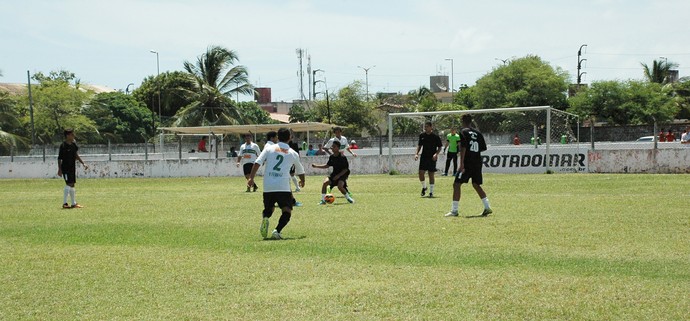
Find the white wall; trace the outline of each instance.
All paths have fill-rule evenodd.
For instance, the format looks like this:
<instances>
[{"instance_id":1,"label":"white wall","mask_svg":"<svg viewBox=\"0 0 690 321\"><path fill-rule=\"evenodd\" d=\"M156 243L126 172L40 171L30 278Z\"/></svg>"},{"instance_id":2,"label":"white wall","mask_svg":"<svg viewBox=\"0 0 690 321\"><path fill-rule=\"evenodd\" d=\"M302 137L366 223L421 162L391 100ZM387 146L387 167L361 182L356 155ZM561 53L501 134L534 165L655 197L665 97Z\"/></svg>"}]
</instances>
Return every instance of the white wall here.
<instances>
[{"instance_id":1,"label":"white wall","mask_svg":"<svg viewBox=\"0 0 690 321\"><path fill-rule=\"evenodd\" d=\"M591 151L562 148L551 150L552 155L560 155L559 164L564 161L563 155L582 155L586 159L580 160L575 156L565 156L565 162L577 160L576 166L552 166L554 172L633 173L690 173L690 146L671 149L647 150L603 150ZM222 158L216 159L151 160L87 161L89 169L85 171L78 164L78 178L151 177L200 177L223 176L243 176L241 167L236 167L234 159ZM545 168L536 155L543 154L544 150L534 149L493 149L484 154L490 166L484 168L485 173L543 173ZM53 178L57 176L57 159L49 158L44 162L40 160L0 162L0 178ZM376 155L360 155L356 157L348 156L353 174L377 174L389 172L388 157ZM418 169L418 163L411 154L393 156L393 168L404 174L415 174ZM301 157L307 175L327 175L328 170L310 168L311 163L326 163L327 156ZM445 155L436 165L441 171L445 165ZM584 168L580 166L580 161L585 164Z\"/></svg>"}]
</instances>

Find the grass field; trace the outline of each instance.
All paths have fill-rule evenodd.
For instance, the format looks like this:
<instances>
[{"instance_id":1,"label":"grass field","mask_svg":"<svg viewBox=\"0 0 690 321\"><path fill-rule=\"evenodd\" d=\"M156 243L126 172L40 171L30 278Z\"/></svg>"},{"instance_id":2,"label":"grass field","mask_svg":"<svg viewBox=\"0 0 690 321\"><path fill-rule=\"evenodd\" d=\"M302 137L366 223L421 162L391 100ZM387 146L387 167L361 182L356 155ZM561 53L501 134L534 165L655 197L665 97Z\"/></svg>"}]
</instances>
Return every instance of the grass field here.
<instances>
[{"instance_id":1,"label":"grass field","mask_svg":"<svg viewBox=\"0 0 690 321\"><path fill-rule=\"evenodd\" d=\"M0 222L0 320L143 319L328 320L528 320L688 320L690 313L690 200L689 175L487 175L484 181L495 214L485 218L443 218L450 208L451 177L438 177L434 199L420 198L417 176L352 176L349 183L357 203L349 204L340 196L334 205L317 206L322 177L308 177L306 188L295 196L305 204L294 211L292 220L283 232L284 241L263 240L259 234L262 193L245 193L244 178L120 179L80 179L77 184L77 199L86 208L61 210L63 181L57 180L2 180ZM472 189L465 187L460 207L461 216L476 216L483 206ZM270 223L273 230L279 216L277 211Z\"/></svg>"}]
</instances>

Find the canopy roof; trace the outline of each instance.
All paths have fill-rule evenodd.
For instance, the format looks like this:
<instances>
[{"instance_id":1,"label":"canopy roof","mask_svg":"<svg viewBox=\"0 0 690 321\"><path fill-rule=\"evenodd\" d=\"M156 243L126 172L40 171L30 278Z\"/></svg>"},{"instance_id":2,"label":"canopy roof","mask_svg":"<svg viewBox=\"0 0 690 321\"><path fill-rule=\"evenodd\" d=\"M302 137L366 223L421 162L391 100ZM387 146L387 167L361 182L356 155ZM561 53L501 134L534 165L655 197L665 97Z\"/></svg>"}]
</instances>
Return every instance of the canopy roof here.
<instances>
[{"instance_id":1,"label":"canopy roof","mask_svg":"<svg viewBox=\"0 0 690 321\"><path fill-rule=\"evenodd\" d=\"M338 125L316 122L302 122L304 123L272 124L248 125L234 125L212 126L182 127L164 127L160 128L163 132L167 132L183 134L192 134L207 135L212 133L216 135L223 134L241 134L250 133L254 134L261 133L266 133L270 131L276 131L281 128L289 128L296 132L323 131L329 130Z\"/></svg>"}]
</instances>

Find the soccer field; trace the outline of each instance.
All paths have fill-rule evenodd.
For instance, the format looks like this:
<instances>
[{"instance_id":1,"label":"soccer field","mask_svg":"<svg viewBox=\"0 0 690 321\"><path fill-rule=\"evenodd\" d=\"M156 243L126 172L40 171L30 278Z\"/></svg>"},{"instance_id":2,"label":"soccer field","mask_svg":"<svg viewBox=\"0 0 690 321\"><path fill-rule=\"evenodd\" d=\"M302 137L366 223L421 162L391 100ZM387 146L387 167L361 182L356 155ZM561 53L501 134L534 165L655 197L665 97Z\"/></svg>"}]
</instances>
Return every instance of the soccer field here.
<instances>
[{"instance_id":1,"label":"soccer field","mask_svg":"<svg viewBox=\"0 0 690 321\"><path fill-rule=\"evenodd\" d=\"M687 175L578 174L534 175L485 174L485 187L495 214L477 218L483 205L471 187L464 185L459 218L442 217L450 210L452 177L437 177L435 198L421 198L417 175L352 175L349 182L356 204L348 204L340 194L333 205L318 206L322 176L310 176L303 191L294 195L305 205L295 209L290 223L283 231L284 241L263 240L259 233L262 206L261 193L245 193L244 178L118 179L78 179L77 199L84 209L62 209L62 180L2 180L0 222L0 320L150 319L239 320L415 320L687 320L690 309L690 193ZM277 210L271 221L271 231L280 217Z\"/></svg>"}]
</instances>

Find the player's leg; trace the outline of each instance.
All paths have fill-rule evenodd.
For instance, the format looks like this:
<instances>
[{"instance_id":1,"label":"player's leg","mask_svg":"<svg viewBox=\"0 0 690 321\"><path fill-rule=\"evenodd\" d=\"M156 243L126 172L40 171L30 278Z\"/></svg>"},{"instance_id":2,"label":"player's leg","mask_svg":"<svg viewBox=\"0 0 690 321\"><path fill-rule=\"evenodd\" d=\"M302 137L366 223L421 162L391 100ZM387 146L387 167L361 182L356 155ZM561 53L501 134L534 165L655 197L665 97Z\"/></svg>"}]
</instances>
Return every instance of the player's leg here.
<instances>
[{"instance_id":1,"label":"player's leg","mask_svg":"<svg viewBox=\"0 0 690 321\"><path fill-rule=\"evenodd\" d=\"M263 193L263 200L264 208L262 214L262 222L260 228L260 232L263 238L267 237L269 226L269 219L272 215L274 210L276 201L274 193Z\"/></svg>"},{"instance_id":2,"label":"player's leg","mask_svg":"<svg viewBox=\"0 0 690 321\"><path fill-rule=\"evenodd\" d=\"M69 187L69 192L71 203L71 208L81 208L82 206L77 203L76 198L76 191L75 187L76 181L76 171L71 171L67 173L67 184Z\"/></svg>"},{"instance_id":3,"label":"player's leg","mask_svg":"<svg viewBox=\"0 0 690 321\"><path fill-rule=\"evenodd\" d=\"M253 166L253 163L247 163L243 165L243 172L246 180L249 180L251 171ZM258 187L256 183L254 183L253 186L247 186L247 188L246 192L250 192L252 188L255 193L258 188Z\"/></svg>"},{"instance_id":4,"label":"player's leg","mask_svg":"<svg viewBox=\"0 0 690 321\"><path fill-rule=\"evenodd\" d=\"M454 153L450 153L448 154L452 154L453 170L453 175L455 176L457 172L457 167L458 153L456 152Z\"/></svg>"},{"instance_id":5,"label":"player's leg","mask_svg":"<svg viewBox=\"0 0 690 321\"><path fill-rule=\"evenodd\" d=\"M451 152L448 152L446 158L444 171L442 175L445 176L447 176L449 172L449 168L452 160Z\"/></svg>"},{"instance_id":6,"label":"player's leg","mask_svg":"<svg viewBox=\"0 0 690 321\"><path fill-rule=\"evenodd\" d=\"M482 187L483 179L482 175L481 170L473 172L472 184L479 197L483 201L484 209L481 215L486 216L492 213L492 209L490 207L489 201L486 193Z\"/></svg>"},{"instance_id":7,"label":"player's leg","mask_svg":"<svg viewBox=\"0 0 690 321\"><path fill-rule=\"evenodd\" d=\"M337 184L339 184L337 186L341 193L345 196L346 200L350 203L354 203L354 199L349 195L346 188L345 189L346 183L346 179L340 179Z\"/></svg>"},{"instance_id":8,"label":"player's leg","mask_svg":"<svg viewBox=\"0 0 690 321\"><path fill-rule=\"evenodd\" d=\"M461 198L461 185L469 181L469 175L463 173L460 175L456 175L454 180L453 187L453 193L451 211L444 216L450 217L453 216L459 216L459 202Z\"/></svg>"},{"instance_id":9,"label":"player's leg","mask_svg":"<svg viewBox=\"0 0 690 321\"><path fill-rule=\"evenodd\" d=\"M435 182L435 172L437 171L436 166L437 162L432 159L429 162L429 166L427 169L429 177L429 197L433 197Z\"/></svg>"},{"instance_id":10,"label":"player's leg","mask_svg":"<svg viewBox=\"0 0 690 321\"><path fill-rule=\"evenodd\" d=\"M278 224L272 234L275 239L283 239L281 233L284 228L289 222L291 218L292 204L292 194L289 192L278 192L277 195L278 196L277 201L278 205L281 209L281 216Z\"/></svg>"},{"instance_id":11,"label":"player's leg","mask_svg":"<svg viewBox=\"0 0 690 321\"><path fill-rule=\"evenodd\" d=\"M420 184L421 182L421 196L425 196L427 188L425 178L425 170L420 169L418 173ZM421 167L421 164L420 165Z\"/></svg>"},{"instance_id":12,"label":"player's leg","mask_svg":"<svg viewBox=\"0 0 690 321\"><path fill-rule=\"evenodd\" d=\"M325 196L327 193L327 188L331 185L331 181L329 177L326 177L323 182L322 184L321 193L321 199L319 203L317 204L322 205L326 204L325 200Z\"/></svg>"}]
</instances>

